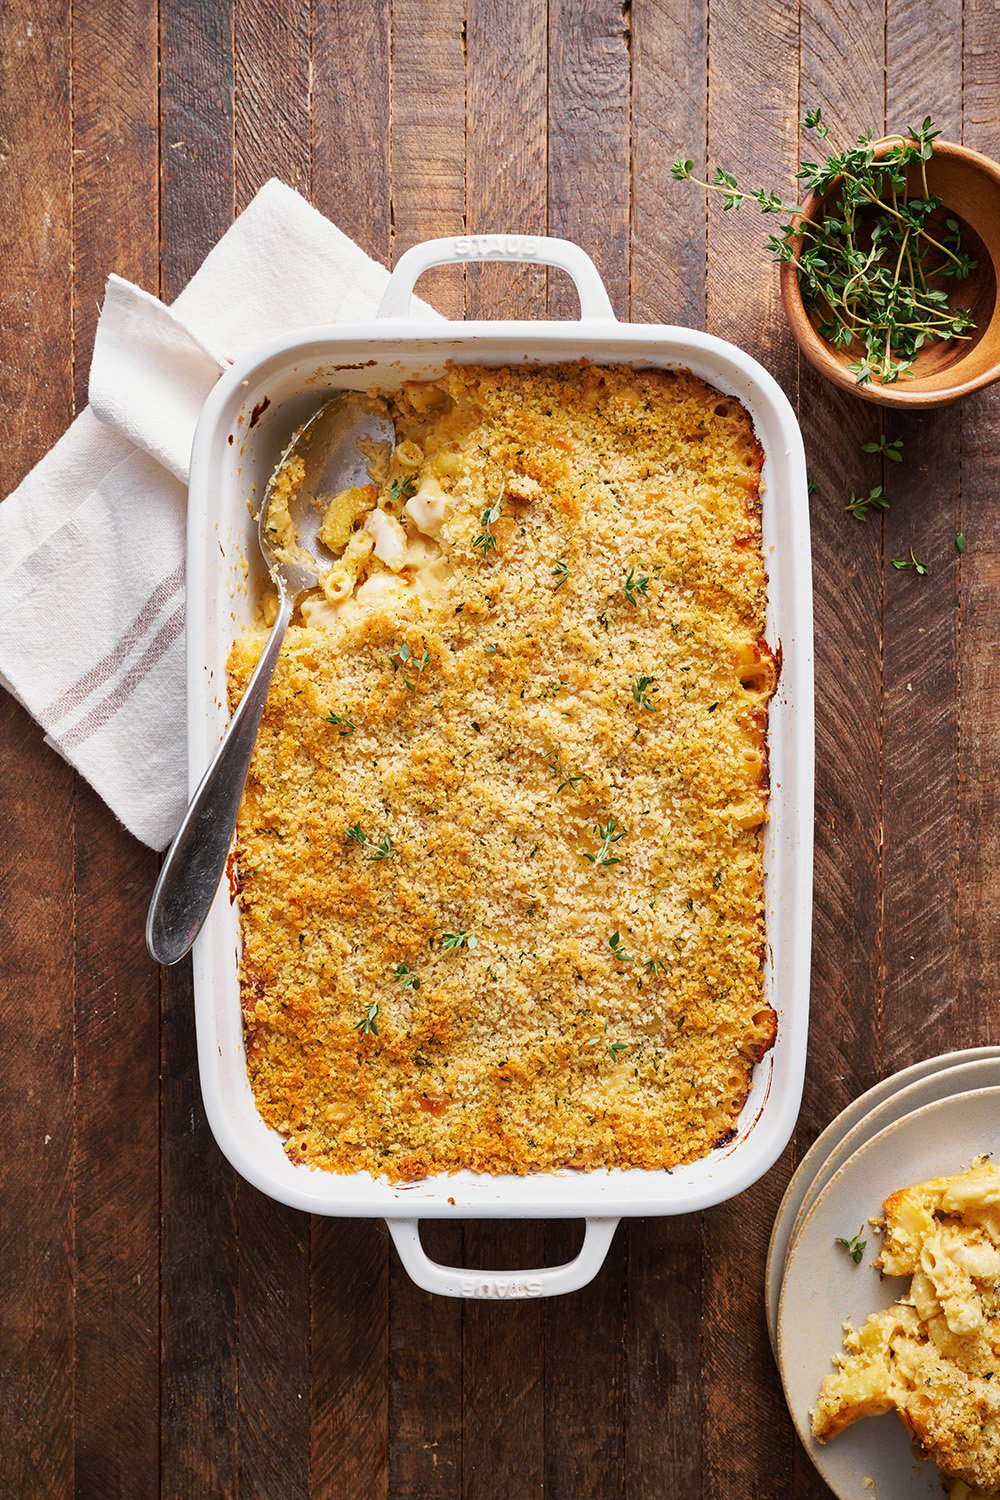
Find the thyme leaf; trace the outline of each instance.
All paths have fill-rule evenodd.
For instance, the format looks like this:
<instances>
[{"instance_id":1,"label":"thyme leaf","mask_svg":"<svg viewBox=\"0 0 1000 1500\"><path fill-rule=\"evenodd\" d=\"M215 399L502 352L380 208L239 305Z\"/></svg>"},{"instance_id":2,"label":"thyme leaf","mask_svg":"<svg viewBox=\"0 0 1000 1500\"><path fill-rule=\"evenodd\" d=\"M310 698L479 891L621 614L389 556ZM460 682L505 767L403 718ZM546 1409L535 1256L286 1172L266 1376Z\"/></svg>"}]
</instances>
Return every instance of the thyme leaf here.
<instances>
[{"instance_id":1,"label":"thyme leaf","mask_svg":"<svg viewBox=\"0 0 1000 1500\"><path fill-rule=\"evenodd\" d=\"M634 956L627 954L624 950L619 931L615 931L611 936L609 940L609 944L613 957L617 960L624 963L631 963L635 962Z\"/></svg>"},{"instance_id":2,"label":"thyme leaf","mask_svg":"<svg viewBox=\"0 0 1000 1500\"><path fill-rule=\"evenodd\" d=\"M568 563L563 560L558 560L550 571L553 577L557 579L553 592L557 592L563 585L567 581L570 571Z\"/></svg>"},{"instance_id":3,"label":"thyme leaf","mask_svg":"<svg viewBox=\"0 0 1000 1500\"><path fill-rule=\"evenodd\" d=\"M648 588L649 580L648 576L636 578L634 567L630 567L623 588L626 598L633 607L638 607L638 600L637 596L648 597Z\"/></svg>"},{"instance_id":4,"label":"thyme leaf","mask_svg":"<svg viewBox=\"0 0 1000 1500\"><path fill-rule=\"evenodd\" d=\"M720 193L724 209L739 209L748 198L756 202L762 213L779 215L780 224L767 243L775 261L795 264L803 301L817 323L819 335L836 348L854 353L848 367L858 384L889 384L912 375L918 353L930 343L969 339L976 325L968 308L949 298L949 285L965 281L978 264L962 246L960 221L941 217L943 201L929 190L926 169L940 132L929 115L917 126L877 139L869 132L843 151L831 150L827 125L819 109L807 111L804 124L825 146L820 161L801 160L797 176L803 187L822 202L822 210L807 220L795 203L785 203L774 190L741 188L733 174L718 167L708 182L695 177L691 158L675 160L669 175ZM899 462L899 441L867 449Z\"/></svg>"},{"instance_id":5,"label":"thyme leaf","mask_svg":"<svg viewBox=\"0 0 1000 1500\"><path fill-rule=\"evenodd\" d=\"M859 522L867 518L870 509L885 511L890 507L884 492L884 488L881 484L874 487L867 495L859 496L852 490L850 498L845 507Z\"/></svg>"},{"instance_id":6,"label":"thyme leaf","mask_svg":"<svg viewBox=\"0 0 1000 1500\"><path fill-rule=\"evenodd\" d=\"M651 700L650 694L658 692L655 679L645 676L640 676L633 682L632 693L634 700L642 710L655 711L656 706Z\"/></svg>"},{"instance_id":7,"label":"thyme leaf","mask_svg":"<svg viewBox=\"0 0 1000 1500\"><path fill-rule=\"evenodd\" d=\"M856 1265L861 1263L867 1243L862 1237L864 1226L862 1225L857 1234L851 1238L838 1237L835 1241L837 1245L842 1246Z\"/></svg>"},{"instance_id":8,"label":"thyme leaf","mask_svg":"<svg viewBox=\"0 0 1000 1500\"><path fill-rule=\"evenodd\" d=\"M378 1035L378 1027L377 1018L379 1011L378 1002L372 1002L367 1007L364 1015L360 1021L351 1028L363 1034Z\"/></svg>"},{"instance_id":9,"label":"thyme leaf","mask_svg":"<svg viewBox=\"0 0 1000 1500\"><path fill-rule=\"evenodd\" d=\"M611 854L611 848L625 836L625 832L616 822L615 818L609 816L607 824L603 825L599 822L593 829L602 842L596 854L583 851L583 857L590 862L603 867L609 867L621 862L620 858Z\"/></svg>"},{"instance_id":10,"label":"thyme leaf","mask_svg":"<svg viewBox=\"0 0 1000 1500\"><path fill-rule=\"evenodd\" d=\"M457 932L446 932L441 935L441 947L446 950L455 950L474 949L478 944L478 939L475 934L463 928Z\"/></svg>"},{"instance_id":11,"label":"thyme leaf","mask_svg":"<svg viewBox=\"0 0 1000 1500\"><path fill-rule=\"evenodd\" d=\"M355 732L357 726L354 722L331 711L328 715L324 716L322 722L338 726L338 732L341 737L349 736Z\"/></svg>"},{"instance_id":12,"label":"thyme leaf","mask_svg":"<svg viewBox=\"0 0 1000 1500\"><path fill-rule=\"evenodd\" d=\"M928 565L916 557L911 546L908 556L893 557L892 561L893 567L900 571L913 570L920 576L927 576L929 570Z\"/></svg>"}]
</instances>

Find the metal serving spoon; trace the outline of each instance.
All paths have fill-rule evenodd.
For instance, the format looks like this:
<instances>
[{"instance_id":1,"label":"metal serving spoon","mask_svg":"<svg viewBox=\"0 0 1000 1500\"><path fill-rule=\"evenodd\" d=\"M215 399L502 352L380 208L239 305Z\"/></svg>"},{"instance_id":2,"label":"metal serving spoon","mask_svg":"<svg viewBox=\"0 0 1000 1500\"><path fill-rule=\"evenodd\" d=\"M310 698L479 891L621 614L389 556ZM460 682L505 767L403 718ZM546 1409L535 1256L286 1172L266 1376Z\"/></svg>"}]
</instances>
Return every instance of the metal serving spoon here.
<instances>
[{"instance_id":1,"label":"metal serving spoon","mask_svg":"<svg viewBox=\"0 0 1000 1500\"><path fill-rule=\"evenodd\" d=\"M153 959L168 966L180 960L189 950L202 927L223 874L254 745L280 648L296 603L303 592L315 588L326 567L316 560L324 551L317 537L326 503L338 492L371 481L369 466L379 444L394 448L396 431L384 405L353 391L335 396L310 418L285 450L263 496L258 525L259 545L278 592L278 613L257 666L217 750L196 791L163 864L151 900L146 926L146 943ZM268 526L270 506L279 470L292 455L304 459L305 475L288 508L297 534L297 545L276 550Z\"/></svg>"}]
</instances>

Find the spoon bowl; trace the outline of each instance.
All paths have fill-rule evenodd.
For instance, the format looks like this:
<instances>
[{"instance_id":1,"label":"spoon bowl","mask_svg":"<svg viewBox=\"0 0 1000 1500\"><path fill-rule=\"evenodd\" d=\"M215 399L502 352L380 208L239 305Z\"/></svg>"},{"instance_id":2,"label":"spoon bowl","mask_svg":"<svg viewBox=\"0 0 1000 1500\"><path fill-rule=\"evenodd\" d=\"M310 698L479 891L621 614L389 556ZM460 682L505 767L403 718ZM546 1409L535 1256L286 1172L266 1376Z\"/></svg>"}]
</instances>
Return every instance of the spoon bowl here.
<instances>
[{"instance_id":1,"label":"spoon bowl","mask_svg":"<svg viewBox=\"0 0 1000 1500\"><path fill-rule=\"evenodd\" d=\"M395 429L384 405L357 392L342 392L331 398L300 429L284 451L265 491L258 520L259 545L278 593L278 612L255 670L215 754L194 795L164 862L151 899L146 926L147 947L155 961L168 965L178 962L189 951L207 916L224 871L253 749L281 645L299 597L317 587L336 557L319 540L324 514L336 494L372 482L372 474L387 466L395 441ZM289 465L301 463L301 472L289 483Z\"/></svg>"},{"instance_id":2,"label":"spoon bowl","mask_svg":"<svg viewBox=\"0 0 1000 1500\"><path fill-rule=\"evenodd\" d=\"M336 558L319 537L326 508L339 493L370 483L381 465L386 469L395 441L394 427L384 403L357 392L343 392L326 402L299 430L282 455L265 492L258 519L258 541L273 582L294 599L317 585ZM287 494L288 524L275 527L275 496L283 473L294 458L303 462L302 477Z\"/></svg>"}]
</instances>

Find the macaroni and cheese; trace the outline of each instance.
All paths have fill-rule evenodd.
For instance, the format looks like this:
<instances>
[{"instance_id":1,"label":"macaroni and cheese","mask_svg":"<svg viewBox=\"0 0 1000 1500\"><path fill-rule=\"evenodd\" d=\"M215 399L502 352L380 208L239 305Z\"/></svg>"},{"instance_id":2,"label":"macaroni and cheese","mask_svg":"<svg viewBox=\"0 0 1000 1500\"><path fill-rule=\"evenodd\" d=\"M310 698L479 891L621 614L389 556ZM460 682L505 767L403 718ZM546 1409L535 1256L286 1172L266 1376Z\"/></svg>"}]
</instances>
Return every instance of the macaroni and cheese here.
<instances>
[{"instance_id":1,"label":"macaroni and cheese","mask_svg":"<svg viewBox=\"0 0 1000 1500\"><path fill-rule=\"evenodd\" d=\"M262 1117L284 1135L291 1158L344 1173L364 1169L396 1179L458 1169L519 1173L570 1166L667 1168L702 1156L733 1131L755 1064L775 1039L775 1016L764 999L762 839L768 800L766 726L776 664L764 640L765 582L759 503L761 451L742 406L687 373L585 365L455 369L387 396L398 444L368 491L333 497L323 523L336 560L286 636L247 784L235 846L243 946L241 975L249 1074ZM262 629L237 640L230 663L232 701L242 693L265 640Z\"/></svg>"},{"instance_id":2,"label":"macaroni and cheese","mask_svg":"<svg viewBox=\"0 0 1000 1500\"><path fill-rule=\"evenodd\" d=\"M837 1369L825 1378L813 1417L813 1433L824 1441L860 1418L895 1410L908 1430L921 1457L932 1459L951 1481L950 1500L972 1500L1000 1493L1000 1170L985 1161L959 1175L931 1180L895 1193L884 1203L885 1235L876 1266L884 1275L912 1277L908 1293L890 1308L871 1315L860 1329L846 1331L845 1354L835 1357Z\"/></svg>"}]
</instances>

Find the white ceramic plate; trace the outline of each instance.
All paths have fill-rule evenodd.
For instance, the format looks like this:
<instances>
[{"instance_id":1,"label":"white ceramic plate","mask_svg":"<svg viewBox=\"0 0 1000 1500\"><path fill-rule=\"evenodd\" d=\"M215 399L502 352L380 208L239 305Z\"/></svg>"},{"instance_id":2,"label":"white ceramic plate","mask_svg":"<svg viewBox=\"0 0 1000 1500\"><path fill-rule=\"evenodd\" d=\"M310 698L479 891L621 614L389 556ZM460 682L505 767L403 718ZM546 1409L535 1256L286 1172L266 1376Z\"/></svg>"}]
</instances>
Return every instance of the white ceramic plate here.
<instances>
[{"instance_id":1,"label":"white ceramic plate","mask_svg":"<svg viewBox=\"0 0 1000 1500\"><path fill-rule=\"evenodd\" d=\"M924 1060L890 1076L853 1101L828 1126L805 1155L790 1182L777 1213L769 1245L765 1276L767 1324L772 1348L776 1352L778 1305L787 1253L812 1202L840 1165L866 1141L903 1115L932 1101L979 1087L1000 1085L1000 1047L984 1047L948 1053ZM986 1064L981 1073L967 1071Z\"/></svg>"},{"instance_id":2,"label":"white ceramic plate","mask_svg":"<svg viewBox=\"0 0 1000 1500\"><path fill-rule=\"evenodd\" d=\"M941 1500L941 1479L934 1465L916 1463L906 1431L894 1413L861 1420L830 1442L819 1445L810 1432L810 1413L834 1354L841 1350L844 1322L859 1326L870 1312L887 1307L906 1290L908 1278L880 1278L870 1264L878 1249L878 1236L869 1232L864 1260L857 1267L836 1240L856 1234L859 1226L880 1214L883 1201L895 1190L932 1177L960 1172L985 1152L1000 1157L1000 1086L948 1097L910 1113L865 1142L842 1166L816 1200L788 1254L779 1307L778 1360L788 1404L797 1432L820 1474L840 1500L869 1500L872 1494L884 1500ZM865 1478L874 1480L875 1488L865 1487Z\"/></svg>"}]
</instances>

